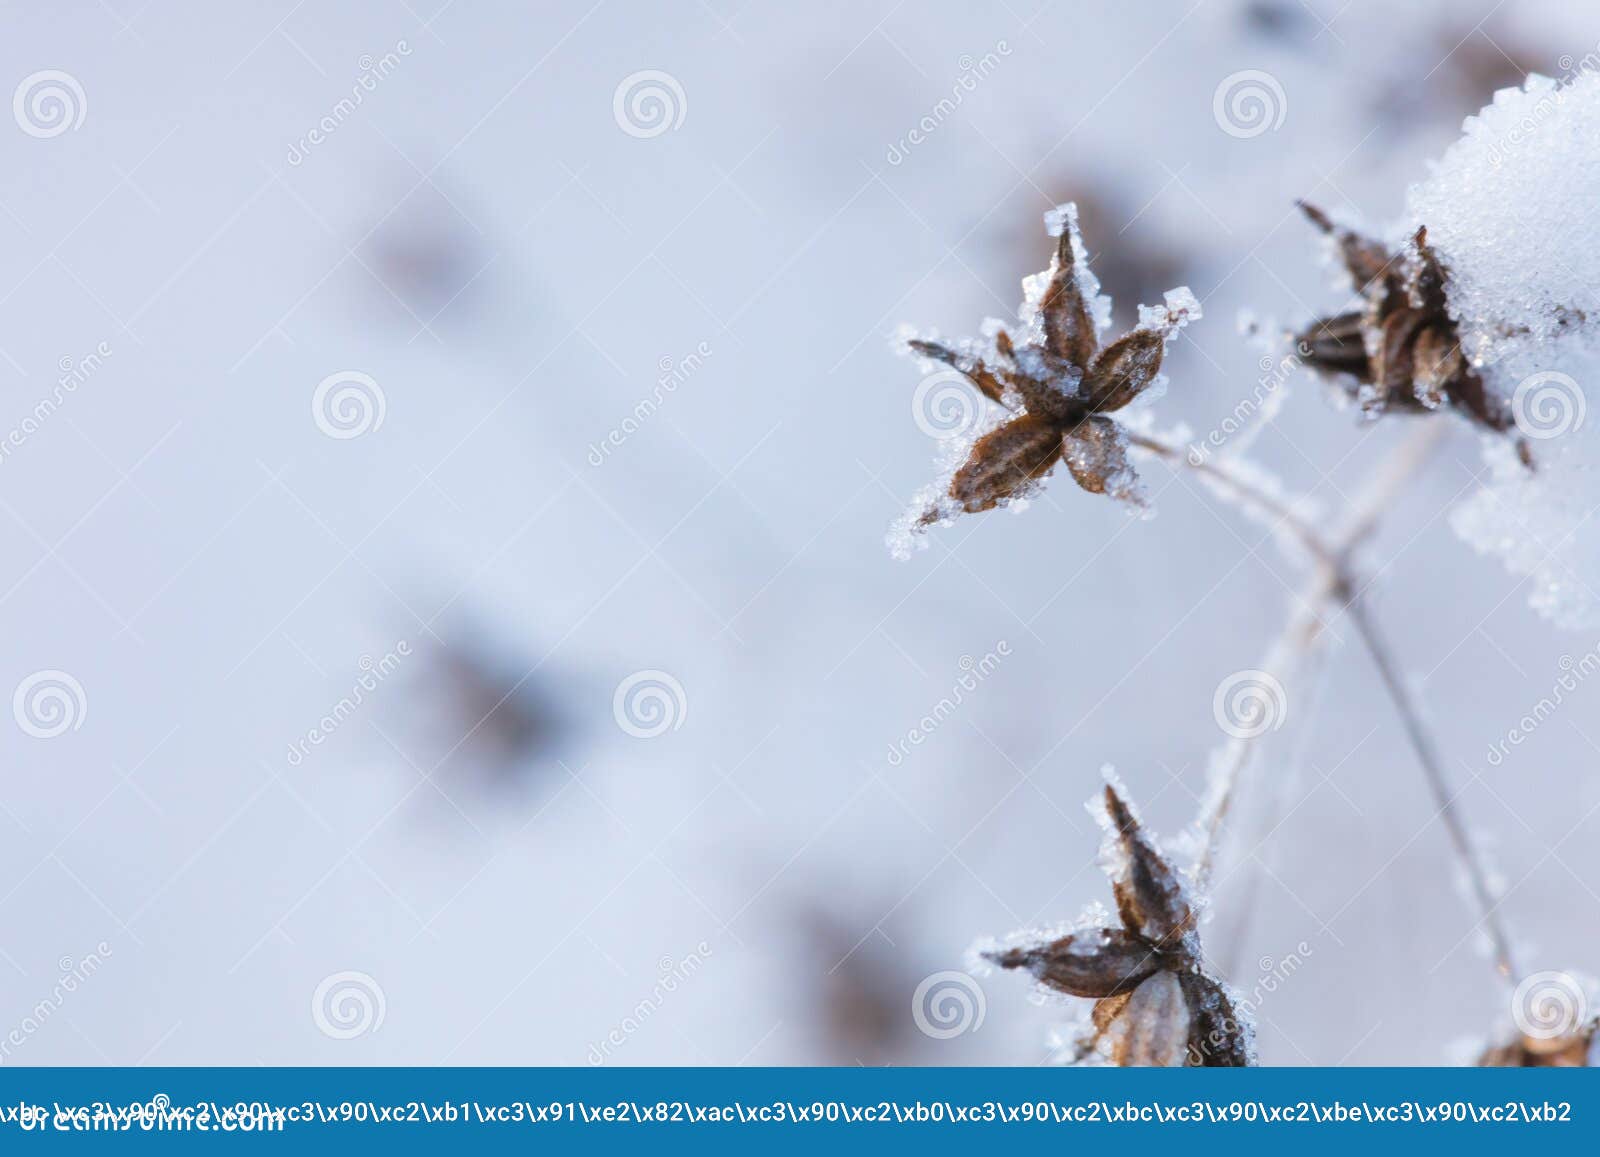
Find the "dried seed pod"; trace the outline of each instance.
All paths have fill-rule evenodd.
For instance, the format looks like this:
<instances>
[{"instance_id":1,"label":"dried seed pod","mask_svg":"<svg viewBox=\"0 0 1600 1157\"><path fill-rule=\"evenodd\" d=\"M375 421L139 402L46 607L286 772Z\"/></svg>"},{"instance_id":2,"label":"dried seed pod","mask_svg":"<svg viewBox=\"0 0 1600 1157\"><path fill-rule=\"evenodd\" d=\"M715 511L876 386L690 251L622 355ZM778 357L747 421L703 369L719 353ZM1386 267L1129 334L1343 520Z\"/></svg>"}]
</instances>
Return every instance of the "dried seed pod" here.
<instances>
[{"instance_id":1,"label":"dried seed pod","mask_svg":"<svg viewBox=\"0 0 1600 1157\"><path fill-rule=\"evenodd\" d=\"M1036 944L1017 945L984 953L999 968L1028 970L1044 988L1094 1000L1090 1034L1079 1043L1082 1055L1097 1054L1123 1066L1231 1067L1253 1064L1253 1029L1226 986L1206 971L1195 927L1194 904L1190 901L1181 875L1147 834L1117 787L1107 784L1103 798L1106 839L1102 857L1113 887L1122 927L1088 927Z\"/></svg>"},{"instance_id":2,"label":"dried seed pod","mask_svg":"<svg viewBox=\"0 0 1600 1157\"><path fill-rule=\"evenodd\" d=\"M1489 1047L1479 1056L1478 1067L1594 1067L1600 1059L1596 1054L1596 1026L1592 1021L1577 1033L1553 1038L1541 1038L1519 1033L1507 1042Z\"/></svg>"},{"instance_id":3,"label":"dried seed pod","mask_svg":"<svg viewBox=\"0 0 1600 1157\"><path fill-rule=\"evenodd\" d=\"M1104 801L1111 828L1106 835L1119 846L1118 867L1111 876L1119 913L1126 927L1163 951L1193 951L1184 941L1193 930L1194 916L1177 872L1149 840L1126 802L1110 783L1104 788Z\"/></svg>"},{"instance_id":4,"label":"dried seed pod","mask_svg":"<svg viewBox=\"0 0 1600 1157\"><path fill-rule=\"evenodd\" d=\"M1342 261L1364 303L1361 309L1318 319L1296 337L1306 362L1319 373L1342 384L1369 416L1376 417L1389 410L1418 414L1448 408L1489 431L1507 432L1515 428L1509 409L1492 401L1480 377L1461 351L1457 327L1447 310L1448 273L1427 241L1426 229L1419 229L1406 247L1392 255L1380 242L1335 225L1320 208L1297 202L1309 220L1336 241Z\"/></svg>"},{"instance_id":5,"label":"dried seed pod","mask_svg":"<svg viewBox=\"0 0 1600 1157\"><path fill-rule=\"evenodd\" d=\"M991 958L1006 969L1026 968L1043 985L1070 995L1089 998L1107 998L1128 992L1161 967L1162 961L1146 941L1121 929L1095 928L1071 934L1038 947L1010 949Z\"/></svg>"},{"instance_id":6,"label":"dried seed pod","mask_svg":"<svg viewBox=\"0 0 1600 1157\"><path fill-rule=\"evenodd\" d=\"M1480 1055L1477 1064L1484 1067L1588 1067L1600 1065L1600 1016L1592 1015L1595 983L1565 971L1541 971L1524 976L1510 997L1510 1025L1500 1038Z\"/></svg>"},{"instance_id":7,"label":"dried seed pod","mask_svg":"<svg viewBox=\"0 0 1600 1157\"><path fill-rule=\"evenodd\" d=\"M1178 976L1163 970L1150 977L1133 991L1121 1012L1113 1019L1103 1035L1114 1063L1124 1067L1183 1067L1187 1061L1191 1021L1190 1012Z\"/></svg>"},{"instance_id":8,"label":"dried seed pod","mask_svg":"<svg viewBox=\"0 0 1600 1157\"><path fill-rule=\"evenodd\" d=\"M1182 327L1201 316L1200 304L1186 288L1168 292L1165 307L1141 309L1141 325L1103 350L1097 332L1109 313L1109 302L1099 295L1078 233L1074 206L1064 204L1045 218L1058 240L1049 270L1025 281L1019 340L995 325L986 336L987 347L975 342L952 345L929 338L910 338L904 344L909 353L960 371L985 398L1011 411L1011 417L975 441L941 493L915 512L902 528L914 532L950 519L955 514L985 511L1027 494L1064 456L1075 480L1083 489L1141 506L1141 493L1120 428L1104 415L1124 408L1157 381L1166 346Z\"/></svg>"}]
</instances>

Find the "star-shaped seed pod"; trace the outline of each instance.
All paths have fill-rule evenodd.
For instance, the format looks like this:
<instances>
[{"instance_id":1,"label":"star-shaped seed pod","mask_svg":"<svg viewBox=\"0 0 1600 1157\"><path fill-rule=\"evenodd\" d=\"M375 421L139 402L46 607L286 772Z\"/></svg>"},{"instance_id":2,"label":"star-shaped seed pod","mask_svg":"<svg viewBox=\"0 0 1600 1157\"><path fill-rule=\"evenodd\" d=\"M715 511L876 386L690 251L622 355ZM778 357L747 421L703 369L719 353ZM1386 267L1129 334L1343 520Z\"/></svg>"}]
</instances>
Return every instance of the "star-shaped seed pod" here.
<instances>
[{"instance_id":1,"label":"star-shaped seed pod","mask_svg":"<svg viewBox=\"0 0 1600 1157\"><path fill-rule=\"evenodd\" d=\"M1121 926L1087 927L1048 941L985 951L984 957L1001 968L1026 970L1046 989L1094 1000L1089 1034L1079 1043L1080 1057L1099 1056L1118 1066L1229 1067L1253 1065L1253 1028L1227 987L1206 970L1201 954L1196 912L1181 875L1149 837L1114 784L1104 788L1102 861L1111 880Z\"/></svg>"},{"instance_id":2,"label":"star-shaped seed pod","mask_svg":"<svg viewBox=\"0 0 1600 1157\"><path fill-rule=\"evenodd\" d=\"M1456 325L1447 310L1447 273L1427 240L1427 228L1419 228L1405 248L1393 254L1380 242L1336 225L1323 211L1307 203L1297 203L1309 220L1336 242L1340 258L1364 304L1360 308L1317 320L1297 338L1309 366L1342 385L1370 418L1391 410L1416 414L1451 409L1481 427L1500 433L1514 428L1511 412L1494 400L1462 351Z\"/></svg>"},{"instance_id":3,"label":"star-shaped seed pod","mask_svg":"<svg viewBox=\"0 0 1600 1157\"><path fill-rule=\"evenodd\" d=\"M988 400L1004 408L1009 415L971 443L950 479L920 496L905 528L913 532L951 521L957 514L983 512L1027 495L1063 459L1076 482L1087 491L1143 505L1137 477L1128 459L1126 433L1110 416L1162 381L1159 374L1166 346L1183 326L1201 316L1200 304L1185 286L1166 293L1163 307L1141 307L1138 326L1102 349L1098 334L1110 324L1110 300L1099 292L1078 228L1075 204L1068 203L1045 215L1047 230L1059 240L1049 269L1023 281L1024 299L1015 336L996 320L986 323L983 338L948 344L936 338L908 338L906 352L959 371Z\"/></svg>"},{"instance_id":4,"label":"star-shaped seed pod","mask_svg":"<svg viewBox=\"0 0 1600 1157\"><path fill-rule=\"evenodd\" d=\"M1596 1067L1600 1062L1596 1039L1597 1021L1589 1021L1573 1033L1546 1038L1518 1032L1507 1041L1489 1046L1477 1060L1478 1067Z\"/></svg>"},{"instance_id":5,"label":"star-shaped seed pod","mask_svg":"<svg viewBox=\"0 0 1600 1157\"><path fill-rule=\"evenodd\" d=\"M1590 1015L1595 983L1567 971L1544 971L1525 976L1511 996L1511 1021L1476 1060L1479 1067L1600 1067L1600 1016Z\"/></svg>"}]
</instances>

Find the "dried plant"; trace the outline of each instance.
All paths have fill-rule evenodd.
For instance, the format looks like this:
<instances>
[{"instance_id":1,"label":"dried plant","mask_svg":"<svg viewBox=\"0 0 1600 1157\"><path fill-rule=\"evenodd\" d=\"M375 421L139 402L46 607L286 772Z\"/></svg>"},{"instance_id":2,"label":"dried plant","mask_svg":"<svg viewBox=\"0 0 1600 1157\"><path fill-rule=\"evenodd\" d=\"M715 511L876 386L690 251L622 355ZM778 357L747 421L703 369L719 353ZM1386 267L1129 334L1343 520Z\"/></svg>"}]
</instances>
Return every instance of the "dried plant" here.
<instances>
[{"instance_id":1,"label":"dried plant","mask_svg":"<svg viewBox=\"0 0 1600 1157\"><path fill-rule=\"evenodd\" d=\"M1114 783L1104 787L1102 862L1111 878L1120 927L1088 926L1041 944L1011 946L984 953L988 960L1005 969L1026 969L1045 988L1095 1001L1090 1035L1079 1044L1082 1054L1097 1053L1118 1065L1232 1067L1253 1064L1253 1033L1226 986L1206 970L1200 948L1197 911L1181 875L1144 830Z\"/></svg>"},{"instance_id":2,"label":"dried plant","mask_svg":"<svg viewBox=\"0 0 1600 1157\"><path fill-rule=\"evenodd\" d=\"M1102 349L1098 332L1109 324L1110 305L1090 272L1073 205L1067 204L1046 217L1047 228L1059 240L1049 269L1026 279L1017 340L998 321L988 324L983 338L951 345L934 338L908 337L905 348L930 363L957 369L989 400L1009 412L1009 417L974 440L946 486L936 489L922 509L912 512L910 531L950 522L959 513L979 513L1028 495L1062 459L1083 490L1142 506L1138 477L1128 459L1128 434L1108 415L1124 408L1160 381L1159 372L1167 343L1189 322L1200 318L1200 305L1186 287L1169 292L1163 307L1141 307L1138 326Z\"/></svg>"},{"instance_id":3,"label":"dried plant","mask_svg":"<svg viewBox=\"0 0 1600 1157\"><path fill-rule=\"evenodd\" d=\"M1515 427L1510 412L1491 399L1481 378L1463 354L1456 324L1446 310L1445 273L1427 240L1425 227L1417 230L1406 248L1392 255L1383 244L1352 230L1338 227L1323 211L1303 201L1298 204L1309 220L1334 240L1341 260L1363 302L1360 307L1315 321L1298 339L1310 367L1343 385L1365 414L1374 418L1389 410L1423 414L1448 407L1487 430L1505 432Z\"/></svg>"},{"instance_id":4,"label":"dried plant","mask_svg":"<svg viewBox=\"0 0 1600 1157\"><path fill-rule=\"evenodd\" d=\"M1086 173L1079 157L1066 168L1040 180L1045 189L1060 190L1054 202L1075 204L1078 230L1086 245L1114 238L1116 246L1114 260L1098 261L1094 248L1087 252L1103 293L1113 301L1113 325L1140 301L1161 300L1167 287L1186 283L1198 260L1201 238L1191 231L1164 226L1149 215L1140 219L1137 227L1127 228L1124 207L1132 194L1123 181L1109 171ZM1002 247L999 257L1008 267L1022 256L1021 268L1033 269L1038 242L1036 222L1029 221L1019 227L1003 221L997 228L997 243ZM1136 322L1136 314L1128 312L1127 320Z\"/></svg>"},{"instance_id":5,"label":"dried plant","mask_svg":"<svg viewBox=\"0 0 1600 1157\"><path fill-rule=\"evenodd\" d=\"M1335 529L1326 533L1241 463L1186 453L1179 445L1105 416L1155 392L1166 345L1201 309L1187 288L1169 292L1165 308L1142 308L1137 328L1101 350L1097 332L1109 323L1110 307L1089 270L1073 207L1065 204L1045 217L1058 248L1048 271L1025 280L1019 337L990 321L981 338L952 345L930 336L906 341L909 352L962 373L981 394L1007 412L999 423L958 446L950 479L923 494L889 541L903 555L911 533L1024 498L1062 458L1082 488L1138 505L1143 502L1128 451L1140 450L1197 473L1299 543L1313 562L1313 574L1260 670L1288 675L1321 638L1325 610L1346 614L1375 663L1466 876L1492 946L1495 975L1508 986L1518 974L1488 872L1463 820L1438 747L1387 641L1363 599L1366 586L1350 557L1430 455L1442 427L1428 421L1372 474L1370 486ZM1082 1053L1125 1065L1237 1065L1254 1063L1250 1019L1200 953L1196 890L1207 887L1232 801L1261 742L1253 735L1227 745L1212 762L1212 781L1196 824L1199 852L1186 879L1144 833L1119 790L1105 789L1108 861L1121 927L1095 922L1054 938L1024 937L986 956L1002 968L1027 970L1046 988L1096 1001ZM1349 309L1319 320L1301 336L1301 349L1317 372L1342 380L1369 415L1456 412L1480 428L1504 434L1511 426L1462 352L1446 299L1448 275L1420 229L1397 255L1302 203L1310 219L1332 237L1359 296ZM1487 1057L1579 1056L1576 1037L1567 1046L1538 1049L1524 1040Z\"/></svg>"},{"instance_id":6,"label":"dried plant","mask_svg":"<svg viewBox=\"0 0 1600 1157\"><path fill-rule=\"evenodd\" d=\"M1479 1067L1591 1067L1595 1061L1596 1031L1600 1021L1590 1020L1573 1032L1551 1036L1539 1036L1517 1031L1508 1041L1490 1046L1479 1057L1477 1063Z\"/></svg>"}]
</instances>

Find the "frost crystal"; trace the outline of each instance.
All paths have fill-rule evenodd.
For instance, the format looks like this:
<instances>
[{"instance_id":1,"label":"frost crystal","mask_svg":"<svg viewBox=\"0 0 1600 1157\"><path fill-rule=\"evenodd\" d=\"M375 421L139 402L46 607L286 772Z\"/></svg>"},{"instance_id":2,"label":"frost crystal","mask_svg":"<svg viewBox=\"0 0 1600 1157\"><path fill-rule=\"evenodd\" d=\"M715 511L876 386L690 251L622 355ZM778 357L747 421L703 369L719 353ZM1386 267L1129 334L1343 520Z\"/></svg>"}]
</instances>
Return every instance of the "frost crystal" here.
<instances>
[{"instance_id":1,"label":"frost crystal","mask_svg":"<svg viewBox=\"0 0 1600 1157\"><path fill-rule=\"evenodd\" d=\"M927 375L917 389L916 417L925 432L945 434L939 480L918 492L909 511L892 525L885 539L893 557L904 559L923 544L917 536L931 526L949 524L957 515L1008 507L1017 513L1055 467L1062 462L1081 489L1121 501L1137 512L1149 509L1142 486L1130 462L1128 429L1109 416L1161 392L1165 379L1159 374L1167 347L1181 329L1201 316L1201 304L1186 287L1167 292L1163 307L1141 307L1139 326L1104 347L1098 334L1110 324L1110 301L1099 290L1076 226L1076 209L1069 203L1046 215L1046 223L1057 244L1048 270L1025 279L1016 336L992 318L984 322L978 339L950 342L901 330L896 340L902 351L921 358ZM992 412L977 420L979 402L949 380L952 376L1010 414L998 422Z\"/></svg>"},{"instance_id":2,"label":"frost crystal","mask_svg":"<svg viewBox=\"0 0 1600 1157\"><path fill-rule=\"evenodd\" d=\"M1449 272L1449 309L1460 324L1464 345L1474 364L1491 364L1513 350L1594 325L1600 318L1600 285L1591 273L1600 257L1600 232L1592 222L1592 210L1600 191L1600 75L1583 73L1566 85L1532 74L1523 88L1497 91L1492 103L1464 122L1464 134L1434 166L1428 179L1410 190L1407 207L1413 227L1423 226Z\"/></svg>"},{"instance_id":3,"label":"frost crystal","mask_svg":"<svg viewBox=\"0 0 1600 1157\"><path fill-rule=\"evenodd\" d=\"M1565 84L1532 75L1522 89L1506 89L1464 125L1464 135L1408 195L1411 221L1425 227L1448 275L1448 307L1489 392L1508 409L1530 450L1531 469L1505 442L1485 441L1488 482L1452 513L1452 526L1479 552L1499 556L1512 573L1532 579L1529 601L1540 614L1567 628L1600 626L1600 527L1591 515L1600 501L1600 418L1587 415L1589 394L1600 384L1600 287L1592 272L1600 263L1600 230L1593 222L1592 208L1600 193L1600 75L1584 72Z\"/></svg>"},{"instance_id":4,"label":"frost crystal","mask_svg":"<svg viewBox=\"0 0 1600 1157\"><path fill-rule=\"evenodd\" d=\"M1451 522L1457 533L1480 553L1497 555L1512 574L1530 577L1529 603L1539 614L1568 629L1600 627L1600 526L1593 516L1600 499L1600 416L1595 416L1555 438L1533 443L1537 469L1529 471L1504 439L1485 439L1484 454L1491 473L1487 482L1452 511ZM1562 361L1577 372L1568 380L1600 383L1600 357ZM1584 394L1576 391L1572 396L1581 403Z\"/></svg>"},{"instance_id":5,"label":"frost crystal","mask_svg":"<svg viewBox=\"0 0 1600 1157\"><path fill-rule=\"evenodd\" d=\"M1189 1066L1226 1067L1255 1064L1252 1029L1247 1008L1227 985L1208 971L1199 943L1197 908L1187 881L1140 823L1115 773L1103 768L1106 787L1089 809L1104 829L1101 863L1111 881L1117 916L1114 923L1106 913L1094 913L1070 927L1028 932L979 946L977 952L992 965L1030 973L1042 989L1095 1001L1088 1025L1074 1042L1052 1044L1062 1058L1074 1063L1104 1059L1120 1066Z\"/></svg>"}]
</instances>

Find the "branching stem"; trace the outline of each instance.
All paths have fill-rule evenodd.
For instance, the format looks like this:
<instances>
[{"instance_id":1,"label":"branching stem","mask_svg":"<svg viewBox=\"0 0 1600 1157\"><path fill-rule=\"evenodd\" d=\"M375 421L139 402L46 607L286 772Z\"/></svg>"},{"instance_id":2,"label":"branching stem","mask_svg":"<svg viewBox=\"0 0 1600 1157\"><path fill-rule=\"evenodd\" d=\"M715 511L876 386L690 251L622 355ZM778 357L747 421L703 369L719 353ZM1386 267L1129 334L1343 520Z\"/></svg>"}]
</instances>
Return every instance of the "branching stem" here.
<instances>
[{"instance_id":1,"label":"branching stem","mask_svg":"<svg viewBox=\"0 0 1600 1157\"><path fill-rule=\"evenodd\" d=\"M1378 670L1382 684L1397 711L1458 860L1462 864L1492 944L1496 971L1508 983L1519 975L1484 863L1463 821L1434 736L1402 676L1393 651L1362 596L1369 582L1357 584L1351 553L1373 533L1383 512L1432 452L1443 433L1443 422L1427 421L1381 465L1370 486L1351 508L1345 526L1330 540L1317 531L1287 503L1221 463L1193 458L1181 448L1144 434L1129 433L1129 442L1174 464L1201 473L1294 534L1314 560L1315 571L1260 668L1285 681L1314 648L1324 628L1319 611L1330 602L1346 610ZM1220 844L1222 830L1258 739L1232 739L1216 772L1211 799L1199 823L1204 839L1195 869L1202 880L1210 876Z\"/></svg>"}]
</instances>

